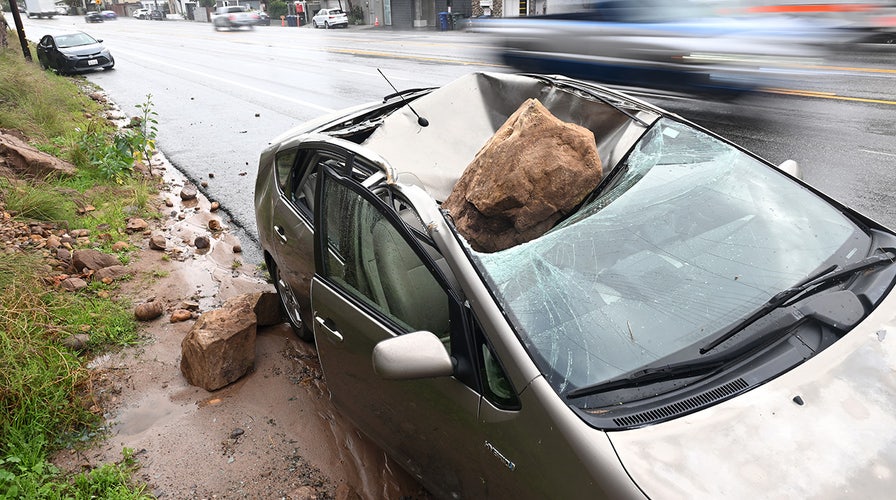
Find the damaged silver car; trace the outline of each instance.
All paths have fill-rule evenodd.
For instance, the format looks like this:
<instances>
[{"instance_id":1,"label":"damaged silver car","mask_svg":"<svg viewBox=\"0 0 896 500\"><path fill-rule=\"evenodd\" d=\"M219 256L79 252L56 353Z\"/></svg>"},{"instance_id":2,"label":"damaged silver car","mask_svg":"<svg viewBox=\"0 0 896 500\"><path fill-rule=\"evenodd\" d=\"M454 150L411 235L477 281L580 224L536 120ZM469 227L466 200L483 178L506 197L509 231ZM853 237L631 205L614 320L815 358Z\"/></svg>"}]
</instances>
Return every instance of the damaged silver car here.
<instances>
[{"instance_id":1,"label":"damaged silver car","mask_svg":"<svg viewBox=\"0 0 896 500\"><path fill-rule=\"evenodd\" d=\"M302 338L315 341L327 384L335 405L437 496L447 498L731 498L886 497L896 484L896 296L896 234L797 180L791 163L776 167L692 123L619 92L562 77L476 73L436 89L414 89L308 123L277 138L260 156L255 205L261 247L291 324ZM552 160L570 152L566 141L531 154L487 156L497 143L525 133L524 107L573 127L575 137L594 137L588 182ZM487 244L496 216L508 231L536 230L495 248ZM464 181L478 163L481 176L502 168L488 183ZM473 222L457 213L460 204L484 217ZM558 195L569 198L563 207L549 207ZM509 183L519 170L527 182Z\"/></svg>"}]
</instances>

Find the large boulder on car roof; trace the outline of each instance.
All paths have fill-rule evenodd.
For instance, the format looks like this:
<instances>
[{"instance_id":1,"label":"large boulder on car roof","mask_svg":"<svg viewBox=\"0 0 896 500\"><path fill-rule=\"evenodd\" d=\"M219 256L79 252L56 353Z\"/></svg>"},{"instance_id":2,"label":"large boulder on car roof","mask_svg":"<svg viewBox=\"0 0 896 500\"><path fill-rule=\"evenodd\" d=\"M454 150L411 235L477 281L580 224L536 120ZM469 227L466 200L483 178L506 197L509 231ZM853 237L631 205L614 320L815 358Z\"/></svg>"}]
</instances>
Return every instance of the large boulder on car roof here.
<instances>
[{"instance_id":1,"label":"large boulder on car roof","mask_svg":"<svg viewBox=\"0 0 896 500\"><path fill-rule=\"evenodd\" d=\"M442 206L450 212L458 230L476 251L496 252L537 238L568 214L598 185L602 176L602 168L593 133L584 127L562 121L554 116L537 100L529 99L503 124L477 154L471 164L467 167Z\"/></svg>"}]
</instances>

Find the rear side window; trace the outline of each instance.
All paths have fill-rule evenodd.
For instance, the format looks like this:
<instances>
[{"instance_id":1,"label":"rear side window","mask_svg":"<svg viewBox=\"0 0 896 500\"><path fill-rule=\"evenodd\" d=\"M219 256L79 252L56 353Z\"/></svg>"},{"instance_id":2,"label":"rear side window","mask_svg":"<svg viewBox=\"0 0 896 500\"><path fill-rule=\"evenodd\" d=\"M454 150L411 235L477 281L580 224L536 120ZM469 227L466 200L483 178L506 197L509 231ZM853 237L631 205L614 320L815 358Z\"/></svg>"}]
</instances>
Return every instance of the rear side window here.
<instances>
[{"instance_id":1,"label":"rear side window","mask_svg":"<svg viewBox=\"0 0 896 500\"><path fill-rule=\"evenodd\" d=\"M298 147L277 152L275 161L277 182L282 192L288 191L290 176L298 151Z\"/></svg>"}]
</instances>

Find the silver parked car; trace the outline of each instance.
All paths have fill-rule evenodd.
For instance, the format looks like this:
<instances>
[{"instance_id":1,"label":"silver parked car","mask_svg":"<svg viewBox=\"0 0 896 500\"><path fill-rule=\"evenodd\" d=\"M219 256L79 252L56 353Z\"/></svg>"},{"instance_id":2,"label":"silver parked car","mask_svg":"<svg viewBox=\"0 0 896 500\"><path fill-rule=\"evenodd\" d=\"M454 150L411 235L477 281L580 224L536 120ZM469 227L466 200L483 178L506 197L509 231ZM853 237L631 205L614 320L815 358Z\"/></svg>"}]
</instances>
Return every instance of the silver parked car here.
<instances>
[{"instance_id":1,"label":"silver parked car","mask_svg":"<svg viewBox=\"0 0 896 500\"><path fill-rule=\"evenodd\" d=\"M302 125L275 139L260 157L255 203L260 244L292 325L303 339L314 339L333 403L437 496L445 498L773 498L888 497L896 483L896 295L896 234L797 180L790 161L778 168L692 123L616 91L562 77L476 73L437 89L413 89ZM491 253L475 251L442 204L474 156L512 113L527 99L536 98L558 118L592 130L605 176L575 210L536 239Z\"/></svg>"}]
</instances>

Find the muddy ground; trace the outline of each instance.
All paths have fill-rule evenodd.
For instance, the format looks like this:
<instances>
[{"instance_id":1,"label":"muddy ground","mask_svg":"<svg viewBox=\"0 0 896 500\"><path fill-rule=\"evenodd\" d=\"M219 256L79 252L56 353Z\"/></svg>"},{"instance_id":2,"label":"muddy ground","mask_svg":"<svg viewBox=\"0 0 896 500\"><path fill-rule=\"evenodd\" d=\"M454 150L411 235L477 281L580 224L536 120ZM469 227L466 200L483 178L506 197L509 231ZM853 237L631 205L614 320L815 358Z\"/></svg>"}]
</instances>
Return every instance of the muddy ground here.
<instances>
[{"instance_id":1,"label":"muddy ground","mask_svg":"<svg viewBox=\"0 0 896 500\"><path fill-rule=\"evenodd\" d=\"M150 300L163 301L165 312L162 317L142 324L142 344L90 361L96 405L106 418L108 435L86 448L65 450L56 457L57 464L69 470L86 469L121 460L124 447L133 450L141 466L135 477L147 484L147 492L159 498L187 499L274 498L282 499L429 498L425 490L339 415L331 405L313 346L299 340L285 324L258 330L255 370L229 386L213 392L190 386L180 372L181 344L199 314L218 307L229 297L249 292L274 290L263 270L242 263L242 254L233 251L240 244L228 229L229 221L223 211L210 211L210 202L201 195L193 202L183 202L178 195L184 184L181 174L158 158L153 168L164 179L159 207L164 216L155 231L165 235L168 247L163 251L149 249L147 234L132 235L130 243L138 247L129 266L132 279L121 282L119 293L132 297L135 305ZM179 307L199 305L193 320L171 322L171 313ZM211 246L206 252L191 246L195 235L211 235ZM215 218L225 226L222 232L209 232L208 221Z\"/></svg>"}]
</instances>

